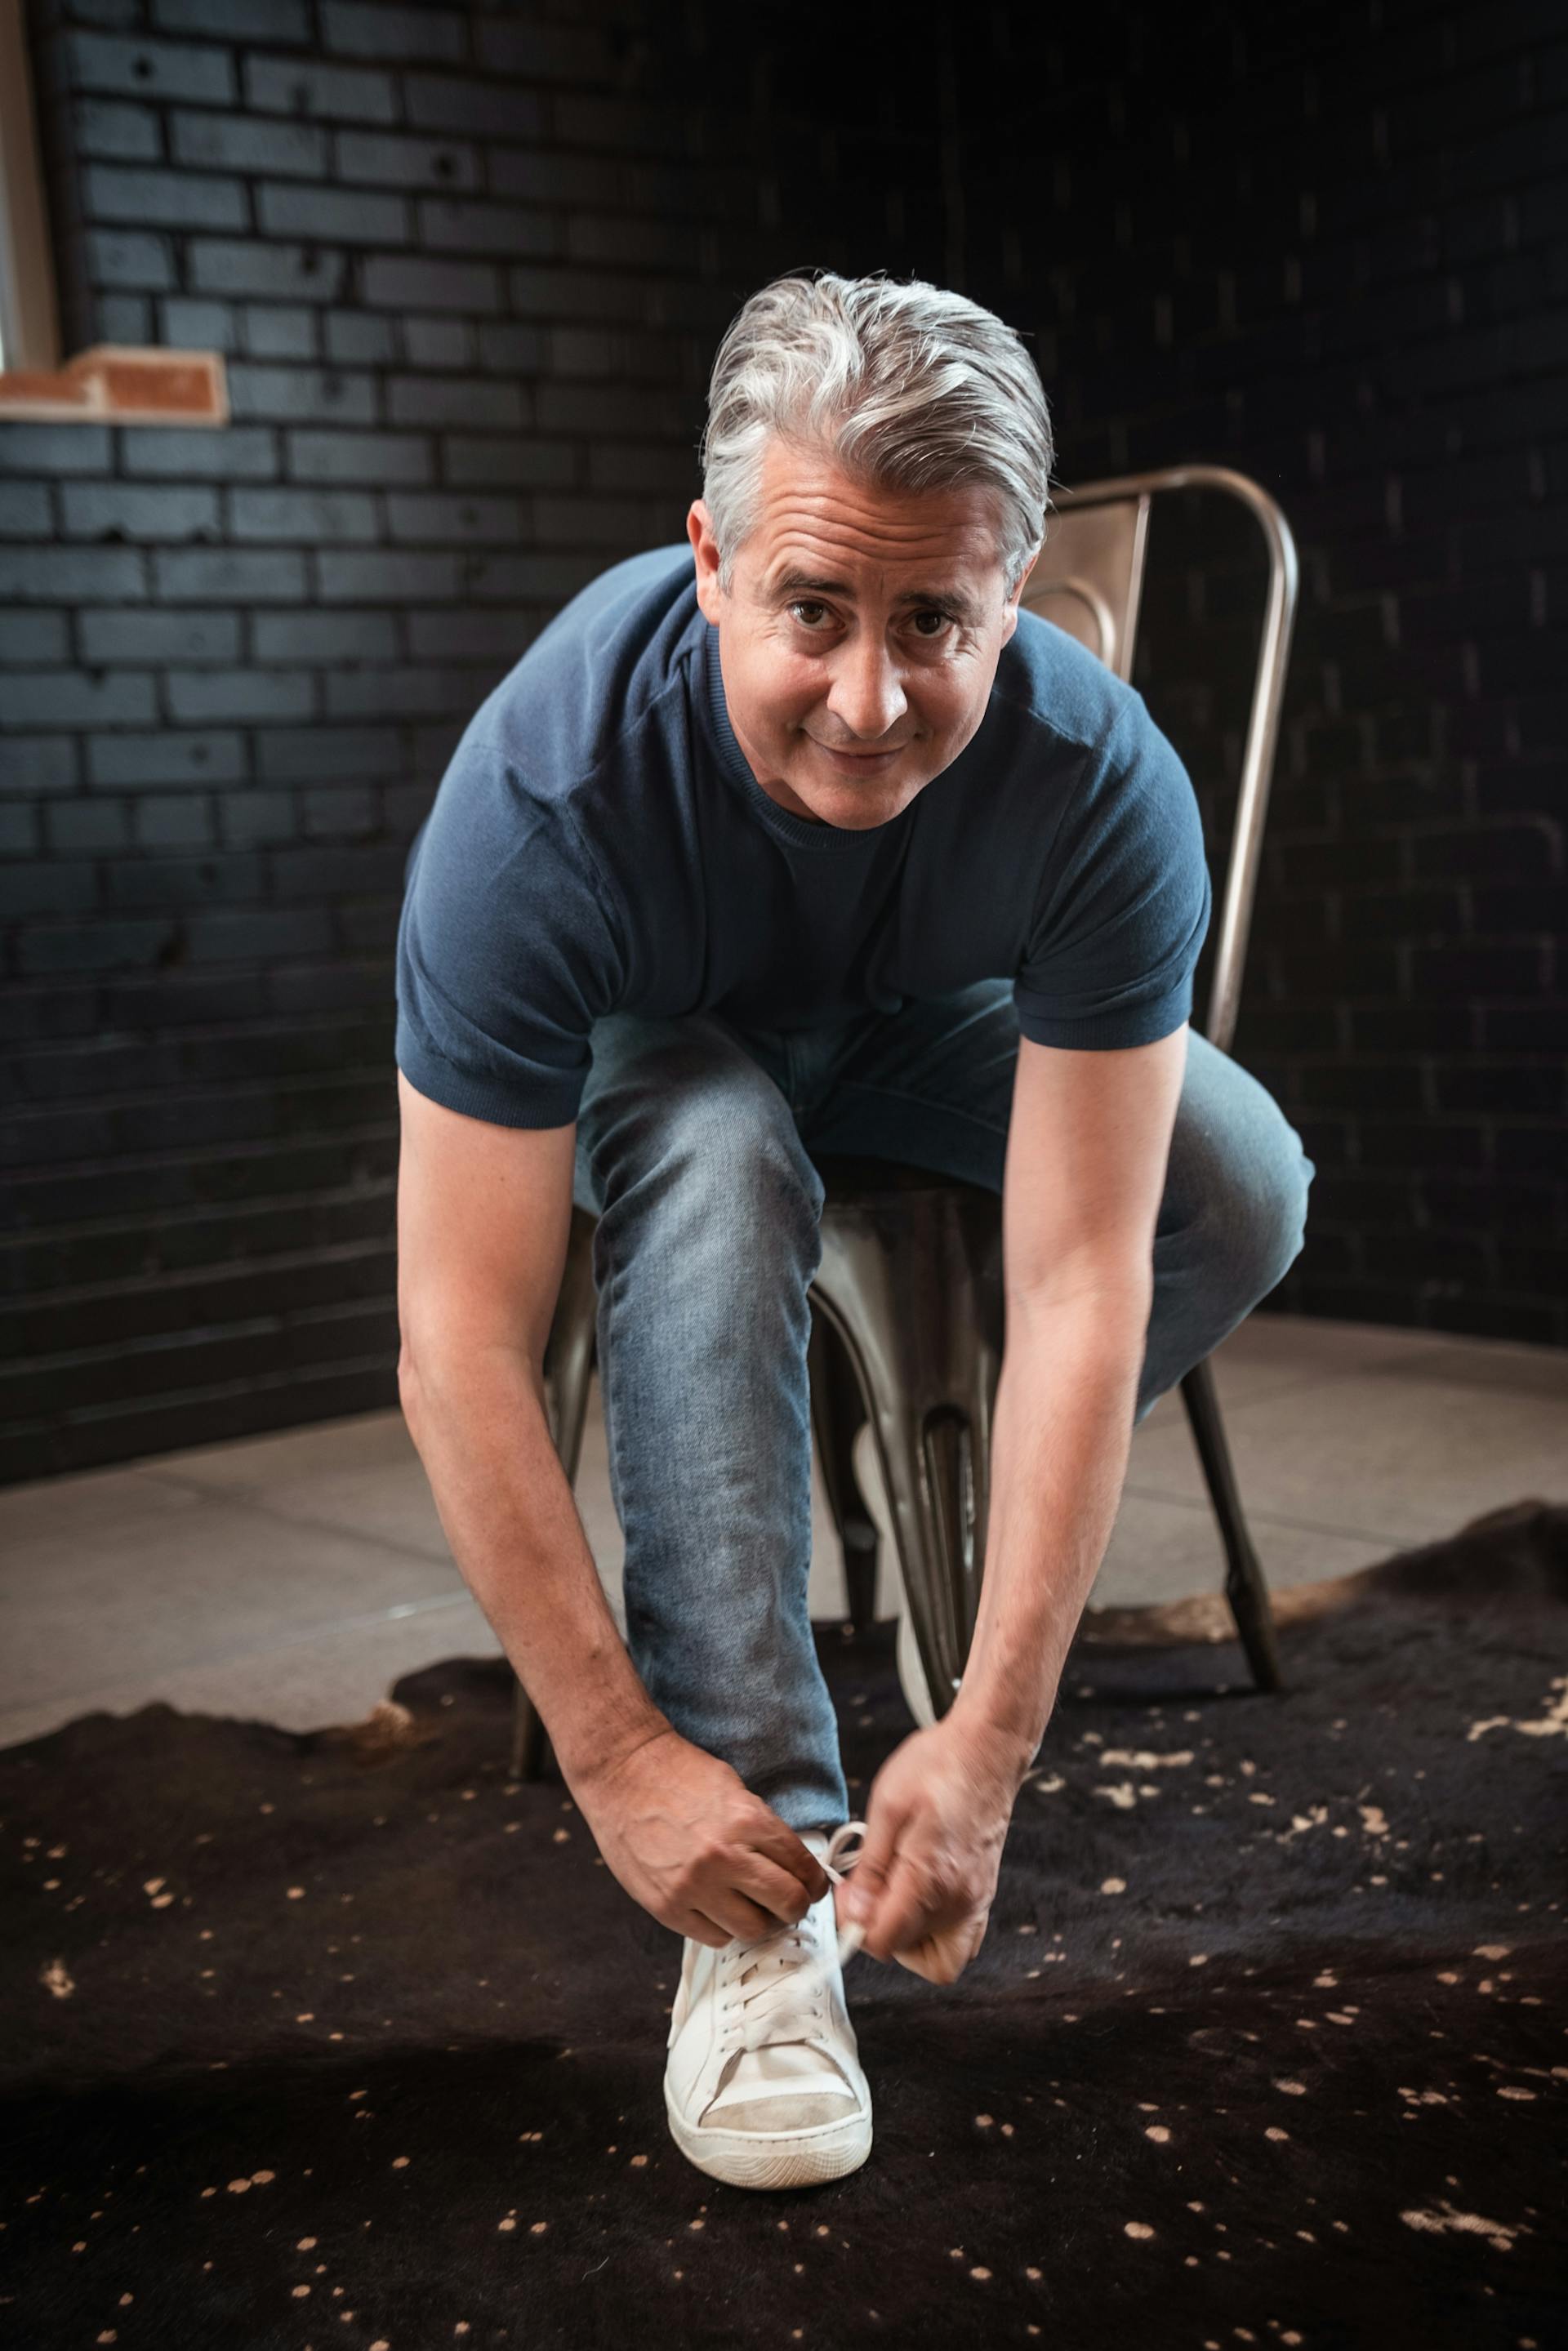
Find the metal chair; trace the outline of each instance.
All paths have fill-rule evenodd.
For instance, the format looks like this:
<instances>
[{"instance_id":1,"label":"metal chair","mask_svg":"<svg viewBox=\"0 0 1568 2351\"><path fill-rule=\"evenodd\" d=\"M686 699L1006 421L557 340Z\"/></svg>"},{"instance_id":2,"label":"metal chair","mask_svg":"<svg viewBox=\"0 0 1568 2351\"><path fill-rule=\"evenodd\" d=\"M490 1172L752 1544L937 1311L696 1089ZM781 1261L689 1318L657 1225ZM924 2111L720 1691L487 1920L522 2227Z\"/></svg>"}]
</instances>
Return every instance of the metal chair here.
<instances>
[{"instance_id":1,"label":"metal chair","mask_svg":"<svg viewBox=\"0 0 1568 2351\"><path fill-rule=\"evenodd\" d=\"M903 1686L918 1719L932 1720L950 1705L967 1658L983 1570L991 1424L1002 1354L1001 1199L989 1190L884 1160L825 1154L816 1160L826 1191L809 1353L812 1427L824 1489L843 1547L852 1626L863 1631L873 1617L880 1537L854 1468L854 1443L868 1422L886 1495L906 1606L899 1646ZM1285 516L1256 481L1228 468L1194 464L1120 476L1061 493L1022 601L1083 643L1122 679L1130 680L1153 499L1163 492L1201 488L1238 498L1260 522L1270 569L1240 784L1202 1034L1228 1051L1235 1031L1296 601L1299 567ZM1283 1687L1268 1588L1242 1510L1209 1363L1186 1373L1179 1385L1227 1554L1227 1597L1257 1686L1270 1692ZM594 1356L593 1216L573 1206L568 1258L543 1367L552 1437L570 1483L575 1479ZM516 1698L513 1772L532 1779L545 1769L549 1736L519 1681Z\"/></svg>"}]
</instances>

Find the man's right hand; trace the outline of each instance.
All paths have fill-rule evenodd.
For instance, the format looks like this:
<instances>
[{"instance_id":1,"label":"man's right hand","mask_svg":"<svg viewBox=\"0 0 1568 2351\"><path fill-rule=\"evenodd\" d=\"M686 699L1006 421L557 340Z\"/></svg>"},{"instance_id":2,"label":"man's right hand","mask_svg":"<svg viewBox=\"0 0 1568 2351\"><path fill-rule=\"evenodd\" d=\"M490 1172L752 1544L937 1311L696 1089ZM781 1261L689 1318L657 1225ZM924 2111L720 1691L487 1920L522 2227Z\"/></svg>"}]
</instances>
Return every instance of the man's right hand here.
<instances>
[{"instance_id":1,"label":"man's right hand","mask_svg":"<svg viewBox=\"0 0 1568 2351\"><path fill-rule=\"evenodd\" d=\"M735 1937L754 1938L780 1923L796 1924L831 1883L810 1847L746 1786L732 1767L666 1728L608 1767L571 1782L571 1791L607 1865L625 1890L660 1923L716 1949Z\"/></svg>"}]
</instances>

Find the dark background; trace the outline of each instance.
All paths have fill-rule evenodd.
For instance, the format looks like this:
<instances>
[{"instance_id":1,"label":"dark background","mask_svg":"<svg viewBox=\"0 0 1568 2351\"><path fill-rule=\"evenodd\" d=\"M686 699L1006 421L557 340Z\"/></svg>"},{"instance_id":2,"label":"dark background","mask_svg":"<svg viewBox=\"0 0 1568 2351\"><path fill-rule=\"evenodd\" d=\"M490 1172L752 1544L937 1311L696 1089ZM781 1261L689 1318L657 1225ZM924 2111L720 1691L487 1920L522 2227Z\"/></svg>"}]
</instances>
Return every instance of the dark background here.
<instances>
[{"instance_id":1,"label":"dark background","mask_svg":"<svg viewBox=\"0 0 1568 2351\"><path fill-rule=\"evenodd\" d=\"M743 298L779 269L819 265L932 277L991 305L1030 337L1051 402L1065 485L1185 459L1238 467L1278 497L1299 540L1303 590L1235 1056L1275 1092L1318 1165L1306 1247L1269 1306L1428 1329L1568 1343L1563 608L1568 599L1568 40L1557 5L1129 8L867 12L601 0L521 8L298 0L34 0L29 15L68 351L97 342L216 348L227 354L235 423L222 431L0 424L0 875L6 1064L0 1234L0 1479L20 1478L395 1403L393 948L405 851L467 716L562 601L610 560L682 535L713 348ZM1221 887L1264 578L1255 524L1186 494L1156 515L1136 684L1189 765Z\"/></svg>"}]
</instances>

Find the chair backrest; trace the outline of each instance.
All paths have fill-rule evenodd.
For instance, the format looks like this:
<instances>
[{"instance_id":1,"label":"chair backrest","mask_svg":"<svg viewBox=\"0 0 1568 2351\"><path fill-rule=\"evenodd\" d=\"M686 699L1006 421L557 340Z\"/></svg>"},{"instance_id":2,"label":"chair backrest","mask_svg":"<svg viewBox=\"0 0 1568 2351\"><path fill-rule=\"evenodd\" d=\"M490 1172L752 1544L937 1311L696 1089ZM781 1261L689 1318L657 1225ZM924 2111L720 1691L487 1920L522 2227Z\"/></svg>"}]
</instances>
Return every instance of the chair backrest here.
<instances>
[{"instance_id":1,"label":"chair backrest","mask_svg":"<svg viewBox=\"0 0 1568 2351\"><path fill-rule=\"evenodd\" d=\"M1239 499L1255 515L1263 531L1269 560L1269 576L1239 794L1219 915L1213 975L1201 1032L1222 1050L1228 1050L1236 1026L1297 595L1298 568L1294 542L1282 511L1260 484L1227 467L1190 465L1102 480L1055 496L1044 546L1026 584L1022 602L1085 644L1124 682L1131 678L1153 499L1161 493L1184 488L1210 489Z\"/></svg>"}]
</instances>

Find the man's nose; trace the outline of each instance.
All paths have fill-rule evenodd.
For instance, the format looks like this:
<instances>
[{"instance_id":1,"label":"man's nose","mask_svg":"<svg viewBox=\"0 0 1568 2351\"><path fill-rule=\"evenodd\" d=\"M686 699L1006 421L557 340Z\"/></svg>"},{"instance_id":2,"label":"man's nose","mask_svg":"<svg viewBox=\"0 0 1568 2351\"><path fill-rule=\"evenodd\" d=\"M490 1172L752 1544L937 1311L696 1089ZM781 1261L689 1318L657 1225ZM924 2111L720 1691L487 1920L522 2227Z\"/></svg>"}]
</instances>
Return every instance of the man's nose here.
<instances>
[{"instance_id":1,"label":"man's nose","mask_svg":"<svg viewBox=\"0 0 1568 2351\"><path fill-rule=\"evenodd\" d=\"M827 705L839 723L864 744L876 744L894 730L908 705L896 668L884 643L866 634L859 643L844 648L837 664Z\"/></svg>"}]
</instances>

